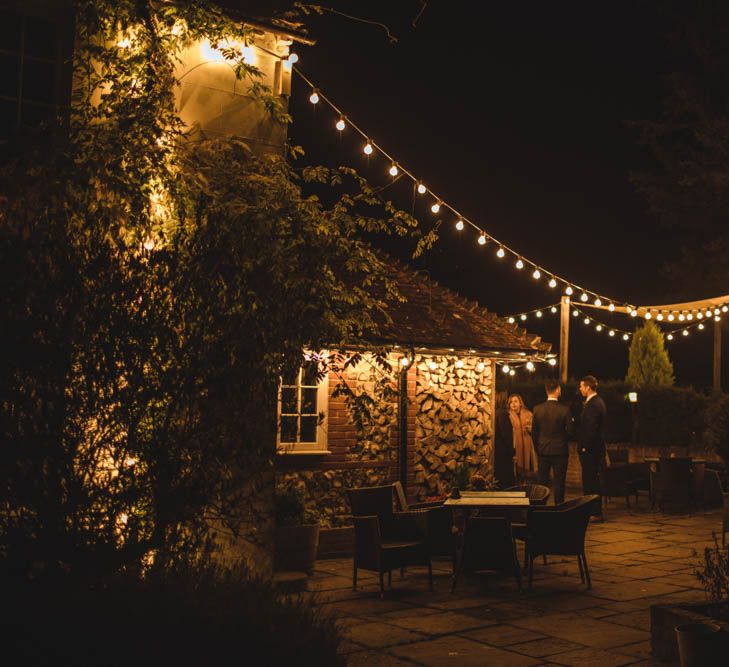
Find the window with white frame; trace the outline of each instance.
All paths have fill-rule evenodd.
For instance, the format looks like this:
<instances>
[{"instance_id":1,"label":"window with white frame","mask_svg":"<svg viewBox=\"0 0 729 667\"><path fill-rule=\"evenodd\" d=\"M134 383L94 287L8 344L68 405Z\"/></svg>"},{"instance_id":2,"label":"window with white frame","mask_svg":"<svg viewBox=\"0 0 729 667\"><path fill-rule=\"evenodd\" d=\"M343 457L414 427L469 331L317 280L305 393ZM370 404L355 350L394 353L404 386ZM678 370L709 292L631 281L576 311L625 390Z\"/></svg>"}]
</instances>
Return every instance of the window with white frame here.
<instances>
[{"instance_id":1,"label":"window with white frame","mask_svg":"<svg viewBox=\"0 0 729 667\"><path fill-rule=\"evenodd\" d=\"M283 377L279 393L278 414L278 448L280 453L327 452L326 412L328 389L328 378L326 377L317 383L317 364L313 361L306 364L287 377Z\"/></svg>"}]
</instances>

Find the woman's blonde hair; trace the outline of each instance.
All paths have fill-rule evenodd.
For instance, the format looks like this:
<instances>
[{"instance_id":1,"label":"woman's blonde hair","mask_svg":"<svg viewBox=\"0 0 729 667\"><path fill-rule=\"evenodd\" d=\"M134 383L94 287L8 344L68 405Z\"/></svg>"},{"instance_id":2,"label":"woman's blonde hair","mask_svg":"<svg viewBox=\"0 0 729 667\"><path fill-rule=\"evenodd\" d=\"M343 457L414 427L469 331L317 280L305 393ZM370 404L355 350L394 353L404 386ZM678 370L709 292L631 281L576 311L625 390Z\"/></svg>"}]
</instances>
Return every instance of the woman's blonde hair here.
<instances>
[{"instance_id":1,"label":"woman's blonde hair","mask_svg":"<svg viewBox=\"0 0 729 667\"><path fill-rule=\"evenodd\" d=\"M520 408L524 408L526 407L524 402L522 398L519 394L510 394L508 398L508 404L510 407L511 400L514 398L518 399L520 406Z\"/></svg>"}]
</instances>

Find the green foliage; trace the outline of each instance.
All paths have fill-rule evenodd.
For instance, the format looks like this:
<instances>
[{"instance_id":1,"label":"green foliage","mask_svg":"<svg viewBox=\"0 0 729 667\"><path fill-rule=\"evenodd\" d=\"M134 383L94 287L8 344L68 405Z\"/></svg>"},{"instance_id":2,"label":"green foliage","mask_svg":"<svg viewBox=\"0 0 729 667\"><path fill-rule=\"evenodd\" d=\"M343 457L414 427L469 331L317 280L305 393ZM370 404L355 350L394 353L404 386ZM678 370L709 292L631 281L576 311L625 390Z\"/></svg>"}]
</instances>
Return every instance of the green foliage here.
<instances>
[{"instance_id":1,"label":"green foliage","mask_svg":"<svg viewBox=\"0 0 729 667\"><path fill-rule=\"evenodd\" d=\"M697 564L694 575L703 586L708 599L714 601L722 601L729 605L729 549L720 546L716 534L713 534L714 542L713 547L705 547L703 552L704 558L703 562Z\"/></svg>"},{"instance_id":2,"label":"green foliage","mask_svg":"<svg viewBox=\"0 0 729 667\"><path fill-rule=\"evenodd\" d=\"M252 35L208 2L154 3L144 1L78 0L74 98L67 140L21 158L2 171L0 209L0 346L1 409L0 494L0 553L20 573L69 571L91 577L121 570L139 570L149 562L162 569L210 547L207 530L213 521L235 535L258 540L257 527L265 518L256 504L274 453L278 379L303 364L303 350L329 348L377 336L378 322L387 321L385 298L397 298L381 259L363 239L363 234L414 234L416 221L384 201L351 169L310 169L299 175L281 156L256 156L238 138L185 141L171 94L176 60L188 41L205 37L214 45L232 37L248 43ZM235 71L254 84L257 73L241 62ZM253 92L265 105L266 90L257 85ZM129 39L129 47L118 47L119 36Z\"/></svg>"},{"instance_id":3,"label":"green foliage","mask_svg":"<svg viewBox=\"0 0 729 667\"><path fill-rule=\"evenodd\" d=\"M143 579L117 575L99 583L65 577L52 582L42 580L30 583L2 580L4 603L0 617L6 665L57 664L117 667L135 665L142 667L169 664L188 666L229 663L232 656L241 656L241 661L253 665L301 664L304 654L308 663L331 667L345 664L337 652L341 640L334 621L301 596L288 597L277 594L269 581L252 577L242 571L224 572L198 566L173 569L152 574Z\"/></svg>"},{"instance_id":4,"label":"green foliage","mask_svg":"<svg viewBox=\"0 0 729 667\"><path fill-rule=\"evenodd\" d=\"M275 496L275 517L277 526L294 525L300 525L304 523L305 509L305 494L303 488L293 482L277 485Z\"/></svg>"},{"instance_id":5,"label":"green foliage","mask_svg":"<svg viewBox=\"0 0 729 667\"><path fill-rule=\"evenodd\" d=\"M629 364L626 381L630 385L637 388L670 386L674 384L673 367L665 348L663 335L659 327L651 321L646 321L643 326L637 329L632 338L629 350Z\"/></svg>"}]
</instances>

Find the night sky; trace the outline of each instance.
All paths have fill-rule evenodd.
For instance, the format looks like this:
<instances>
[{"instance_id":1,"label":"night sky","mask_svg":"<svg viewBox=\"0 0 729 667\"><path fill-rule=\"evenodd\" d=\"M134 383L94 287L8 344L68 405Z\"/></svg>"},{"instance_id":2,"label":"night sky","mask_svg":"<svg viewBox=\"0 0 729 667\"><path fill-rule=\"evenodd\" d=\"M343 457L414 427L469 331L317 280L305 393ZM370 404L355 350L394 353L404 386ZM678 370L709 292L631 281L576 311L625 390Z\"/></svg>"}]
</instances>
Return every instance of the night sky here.
<instances>
[{"instance_id":1,"label":"night sky","mask_svg":"<svg viewBox=\"0 0 729 667\"><path fill-rule=\"evenodd\" d=\"M678 301L676 286L667 284L661 276L661 265L678 253L679 240L658 225L629 179L631 172L652 166L629 122L658 116L662 110L663 76L676 66L679 57L667 38L673 24L658 1L599 4L574 1L550 3L536 1L507 3L430 0L415 29L410 25L421 4L416 0L330 3L339 10L387 24L399 42L391 45L382 29L329 14L308 21L316 47L296 46L302 71L374 139L448 201L492 234L545 268L616 300L642 304ZM437 280L502 315L547 305L559 299L543 279L537 287L527 271L517 272L510 262L496 260L494 246L478 247L474 231L458 233L446 215L436 247L417 263ZM333 127L336 118L322 105L312 109L308 88L295 78L291 109L295 120L291 132L292 141L305 147L307 162L355 166L375 184L387 184L389 163L382 159L364 160L361 140L350 131L340 139ZM575 375L591 372L601 377L623 377L627 366L627 344L590 331L573 318L570 371ZM703 386L711 383L711 336L708 328L670 345L678 382ZM529 330L558 345L557 317L542 322L530 321ZM426 229L436 220L422 196L416 212ZM409 211L411 204L408 188L393 188L392 199ZM631 330L635 321L602 313L601 320Z\"/></svg>"}]
</instances>

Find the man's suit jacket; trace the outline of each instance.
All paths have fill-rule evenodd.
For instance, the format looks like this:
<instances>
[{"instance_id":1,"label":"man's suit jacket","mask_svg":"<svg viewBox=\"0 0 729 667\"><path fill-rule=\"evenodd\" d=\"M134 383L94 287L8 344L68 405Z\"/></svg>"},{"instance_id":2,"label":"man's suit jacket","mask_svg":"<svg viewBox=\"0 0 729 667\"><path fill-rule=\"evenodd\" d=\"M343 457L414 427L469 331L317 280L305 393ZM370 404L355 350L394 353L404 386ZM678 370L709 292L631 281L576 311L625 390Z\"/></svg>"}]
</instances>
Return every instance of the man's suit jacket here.
<instances>
[{"instance_id":1,"label":"man's suit jacket","mask_svg":"<svg viewBox=\"0 0 729 667\"><path fill-rule=\"evenodd\" d=\"M539 455L568 455L568 443L573 431L573 420L569 406L554 400L548 400L534 407L532 426L532 437Z\"/></svg>"},{"instance_id":2,"label":"man's suit jacket","mask_svg":"<svg viewBox=\"0 0 729 667\"><path fill-rule=\"evenodd\" d=\"M599 454L605 452L605 438L604 433L606 416L607 412L605 403L599 395L594 395L583 407L580 417L578 439L578 453L583 454Z\"/></svg>"}]
</instances>

